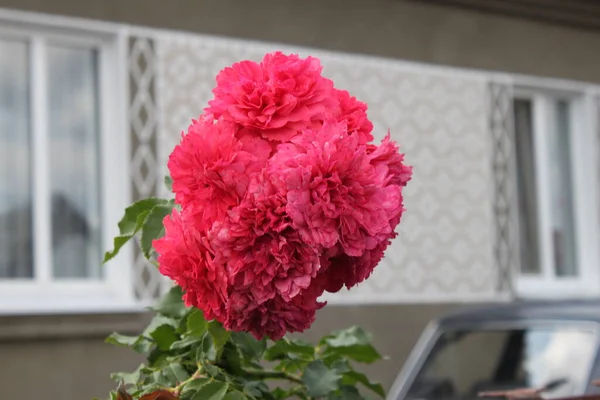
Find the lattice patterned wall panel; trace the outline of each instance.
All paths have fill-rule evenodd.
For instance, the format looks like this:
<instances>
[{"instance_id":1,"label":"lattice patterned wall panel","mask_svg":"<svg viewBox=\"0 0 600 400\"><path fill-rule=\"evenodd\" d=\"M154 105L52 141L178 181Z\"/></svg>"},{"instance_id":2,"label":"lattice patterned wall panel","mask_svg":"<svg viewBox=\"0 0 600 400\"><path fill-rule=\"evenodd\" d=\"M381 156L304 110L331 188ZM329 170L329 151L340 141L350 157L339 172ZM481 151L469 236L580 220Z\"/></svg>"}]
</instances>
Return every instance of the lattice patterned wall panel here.
<instances>
[{"instance_id":1,"label":"lattice patterned wall panel","mask_svg":"<svg viewBox=\"0 0 600 400\"><path fill-rule=\"evenodd\" d=\"M399 237L388 250L385 259L370 279L351 291L329 296L331 302L358 302L450 301L462 298L479 299L492 296L497 286L494 259L493 179L490 166L492 154L487 115L488 86L482 76L429 68L422 68L399 62L262 44L181 34L164 34L157 38L157 49L161 87L159 165L164 165L168 155L191 119L199 116L210 98L215 76L221 68L241 59L259 60L265 52L275 50L318 56L324 65L324 73L335 81L337 87L347 89L370 106L369 114L375 125L377 139L381 139L390 127L393 136L401 145L414 169L414 179L406 191L406 214L399 230Z\"/></svg>"},{"instance_id":2,"label":"lattice patterned wall panel","mask_svg":"<svg viewBox=\"0 0 600 400\"><path fill-rule=\"evenodd\" d=\"M518 256L516 188L515 183L516 179L514 145L514 134L512 114L512 87L510 82L502 82L496 81L489 84L489 129L492 139L492 161L494 185L495 246L494 251L497 275L497 291L502 292L513 293L512 280L512 274L518 270Z\"/></svg>"},{"instance_id":3,"label":"lattice patterned wall panel","mask_svg":"<svg viewBox=\"0 0 600 400\"><path fill-rule=\"evenodd\" d=\"M132 193L135 199L143 198L156 195L158 190L159 174L160 169L157 158L157 118L159 114L157 108L157 99L158 95L156 90L157 68L156 48L153 40L143 37L131 37L129 44L128 66L130 91L129 123L131 134L131 171ZM159 295L165 280L158 272L154 266L146 260L136 247L133 271L134 289L136 297L142 302L152 301Z\"/></svg>"}]
</instances>

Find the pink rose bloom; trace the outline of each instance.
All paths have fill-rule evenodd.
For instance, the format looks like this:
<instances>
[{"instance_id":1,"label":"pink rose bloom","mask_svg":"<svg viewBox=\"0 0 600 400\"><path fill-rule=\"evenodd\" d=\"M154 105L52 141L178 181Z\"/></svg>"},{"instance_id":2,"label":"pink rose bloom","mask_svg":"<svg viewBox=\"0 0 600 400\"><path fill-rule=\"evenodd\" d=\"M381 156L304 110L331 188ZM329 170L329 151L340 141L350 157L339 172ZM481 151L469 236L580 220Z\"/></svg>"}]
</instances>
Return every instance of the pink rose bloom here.
<instances>
[{"instance_id":1,"label":"pink rose bloom","mask_svg":"<svg viewBox=\"0 0 600 400\"><path fill-rule=\"evenodd\" d=\"M168 164L176 201L182 208L164 219L166 235L154 243L161 272L182 287L186 304L203 310L206 318L218 320L229 330L249 332L257 338L279 339L289 332L302 332L314 322L316 311L325 305L317 300L325 291L336 292L345 286L349 288L368 278L396 234L394 230L404 212L402 191L412 177L412 169L404 164L404 157L388 135L379 146L372 144L373 125L367 115L367 106L345 91L334 89L332 81L322 77L320 60L276 53L266 54L261 62L243 61L220 71L207 112L192 124L170 156Z\"/></svg>"},{"instance_id":2,"label":"pink rose bloom","mask_svg":"<svg viewBox=\"0 0 600 400\"><path fill-rule=\"evenodd\" d=\"M397 235L393 230L387 235L380 236L377 245L372 249L368 249L359 257L351 256L345 253L339 246L327 249L321 256L321 268L322 279L326 282L325 289L330 292L337 292L344 286L350 288L368 278L383 257L385 250ZM397 145L391 140L389 133L382 142L380 146L369 144L368 149L370 164L377 168L385 170L384 186L393 187L405 187L412 175L412 168L403 164L404 155L399 153ZM399 224L403 209L398 213L389 214L390 226L394 229ZM403 204L401 192L393 191L400 194L399 204Z\"/></svg>"},{"instance_id":3,"label":"pink rose bloom","mask_svg":"<svg viewBox=\"0 0 600 400\"><path fill-rule=\"evenodd\" d=\"M206 318L221 320L225 318L225 308L227 301L227 275L223 266L215 263L210 247L206 239L185 214L180 214L177 210L173 210L172 214L164 219L166 234L160 239L153 241L153 247L159 253L158 260L160 273L170 278L178 284L185 291L184 300L187 306L193 306L203 310Z\"/></svg>"},{"instance_id":4,"label":"pink rose bloom","mask_svg":"<svg viewBox=\"0 0 600 400\"><path fill-rule=\"evenodd\" d=\"M359 144L363 145L366 144L374 139L371 133L373 129L373 125L367 116L367 105L364 103L359 101L354 97L350 95L348 91L334 89L335 96L339 103L338 112L334 115L339 122L345 122L347 125L347 130L349 134L357 134L359 138Z\"/></svg>"},{"instance_id":5,"label":"pink rose bloom","mask_svg":"<svg viewBox=\"0 0 600 400\"><path fill-rule=\"evenodd\" d=\"M285 213L285 198L270 188L269 183L262 179L250 185L248 196L239 206L231 210L224 222L216 222L209 234L217 257L226 265L232 292L248 293L252 302L259 305L277 296L288 302L309 286L312 279L316 276L319 266L319 260L317 250L303 242L298 234L291 226L291 221Z\"/></svg>"},{"instance_id":6,"label":"pink rose bloom","mask_svg":"<svg viewBox=\"0 0 600 400\"><path fill-rule=\"evenodd\" d=\"M323 255L321 263L322 267L320 275L318 279L325 283L325 290L332 293L338 292L344 285L349 289L368 278L384 256L384 252L396 234L392 233L389 238L378 243L373 249L365 251L361 257L351 257L341 251L332 251Z\"/></svg>"},{"instance_id":7,"label":"pink rose bloom","mask_svg":"<svg viewBox=\"0 0 600 400\"><path fill-rule=\"evenodd\" d=\"M381 165L371 165L367 147L359 144L358 135L348 135L345 124L327 121L319 131L306 131L292 143L281 144L267 164L267 170L287 198L286 210L295 228L307 244L324 248L331 248L339 244L345 253L351 256L359 257L367 250L375 248L377 244L392 234L394 228L389 223L402 213L402 199L400 186L387 184L388 167Z\"/></svg>"},{"instance_id":8,"label":"pink rose bloom","mask_svg":"<svg viewBox=\"0 0 600 400\"><path fill-rule=\"evenodd\" d=\"M379 166L383 166L387 167L389 176L389 184L395 185L406 186L412 176L412 167L408 166L404 164L404 155L400 153L397 144L391 140L389 131L380 146L371 145L369 157L371 165Z\"/></svg>"},{"instance_id":9,"label":"pink rose bloom","mask_svg":"<svg viewBox=\"0 0 600 400\"><path fill-rule=\"evenodd\" d=\"M224 324L225 328L234 331L245 331L250 333L259 340L266 336L275 341L280 339L288 332L302 332L310 327L315 319L316 311L325 306L325 302L318 302L318 297L323 293L323 289L318 285L312 285L290 301L285 301L280 295L258 306L248 294L235 292L232 296L227 309L228 317Z\"/></svg>"},{"instance_id":10,"label":"pink rose bloom","mask_svg":"<svg viewBox=\"0 0 600 400\"><path fill-rule=\"evenodd\" d=\"M217 85L213 91L215 98L209 102L208 112L248 128L254 128L263 138L275 141L287 141L314 122L322 120L336 105L336 100L332 95L333 85L332 81L321 76L322 68L318 59L310 57L303 59L295 55L286 55L280 52L265 55L260 64L250 61L242 61L224 69L217 75Z\"/></svg>"},{"instance_id":11,"label":"pink rose bloom","mask_svg":"<svg viewBox=\"0 0 600 400\"><path fill-rule=\"evenodd\" d=\"M235 137L239 127L232 123L222 120L213 121L212 115L193 122L189 127L187 135L182 135L181 143L175 148L169 158L168 166L173 183L172 184L176 202L186 209L190 209L199 222L198 229L208 229L213 221L222 219L229 208L237 205L244 196L251 177L263 168L272 150L267 142L255 136L246 135L239 139Z\"/></svg>"}]
</instances>

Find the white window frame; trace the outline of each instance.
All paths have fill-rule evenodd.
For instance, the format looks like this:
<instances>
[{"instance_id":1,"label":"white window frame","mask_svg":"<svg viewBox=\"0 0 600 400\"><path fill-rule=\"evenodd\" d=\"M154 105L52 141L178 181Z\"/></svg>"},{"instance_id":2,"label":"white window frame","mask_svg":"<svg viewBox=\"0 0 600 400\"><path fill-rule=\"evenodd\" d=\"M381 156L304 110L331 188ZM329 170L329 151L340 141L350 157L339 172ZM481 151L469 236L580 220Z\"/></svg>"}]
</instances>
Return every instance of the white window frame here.
<instances>
[{"instance_id":1,"label":"white window frame","mask_svg":"<svg viewBox=\"0 0 600 400\"><path fill-rule=\"evenodd\" d=\"M595 105L595 92L593 87L562 85L558 87L550 85L531 84L527 81L522 81L515 87L514 98L531 100L532 108L536 181L536 190L538 209L538 235L541 273L534 275L523 274L519 269L514 275L514 286L517 296L524 298L568 298L595 297L600 295L600 254L599 250L600 228L598 166L598 111ZM568 100L570 108L570 127L574 220L576 240L575 244L578 275L573 277L559 277L555 274L552 259L552 246L549 227L550 219L550 197L547 176L548 143L544 134L549 120L547 113L549 102L558 98Z\"/></svg>"},{"instance_id":2,"label":"white window frame","mask_svg":"<svg viewBox=\"0 0 600 400\"><path fill-rule=\"evenodd\" d=\"M129 172L129 156L130 150L127 117L128 102L127 43L128 34L125 28L100 26L96 27L86 21L70 20L66 25L64 18L55 21L52 16L26 15L0 9L0 38L14 37L27 40L29 44L30 90L30 122L31 148L33 163L33 183L34 279L0 279L0 315L19 314L121 312L141 310L134 298L131 271L133 256L131 246L125 246L117 258L103 266L103 276L102 280L69 279L51 280L51 235L48 178L48 155L46 150L47 134L46 78L45 51L47 42L94 48L98 51L99 95L99 119L100 203L102 252L112 246L112 239L118 232L117 223L131 199Z\"/></svg>"}]
</instances>

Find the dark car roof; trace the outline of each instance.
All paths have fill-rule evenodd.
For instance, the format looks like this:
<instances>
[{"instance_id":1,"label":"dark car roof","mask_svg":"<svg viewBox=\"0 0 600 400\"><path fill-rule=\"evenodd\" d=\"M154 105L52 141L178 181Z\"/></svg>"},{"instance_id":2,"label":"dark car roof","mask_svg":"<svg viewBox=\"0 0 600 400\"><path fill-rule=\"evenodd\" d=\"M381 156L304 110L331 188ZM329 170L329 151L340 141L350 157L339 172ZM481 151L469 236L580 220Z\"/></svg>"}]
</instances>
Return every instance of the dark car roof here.
<instances>
[{"instance_id":1,"label":"dark car roof","mask_svg":"<svg viewBox=\"0 0 600 400\"><path fill-rule=\"evenodd\" d=\"M491 323L497 321L531 321L535 320L540 321L588 321L600 323L600 299L596 300L573 300L551 301L526 301L506 303L474 308L466 309L450 314L438 319L437 322L441 327L452 325L475 324L482 324Z\"/></svg>"}]
</instances>

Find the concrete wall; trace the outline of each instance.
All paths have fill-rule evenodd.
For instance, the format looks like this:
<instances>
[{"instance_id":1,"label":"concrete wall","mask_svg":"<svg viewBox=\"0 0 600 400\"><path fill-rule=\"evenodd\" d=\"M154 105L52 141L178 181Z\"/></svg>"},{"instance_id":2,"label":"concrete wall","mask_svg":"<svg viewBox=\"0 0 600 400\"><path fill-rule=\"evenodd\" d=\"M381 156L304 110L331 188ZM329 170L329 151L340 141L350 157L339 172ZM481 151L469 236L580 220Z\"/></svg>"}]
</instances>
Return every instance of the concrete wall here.
<instances>
[{"instance_id":1,"label":"concrete wall","mask_svg":"<svg viewBox=\"0 0 600 400\"><path fill-rule=\"evenodd\" d=\"M3 398L20 398L26 400L50 399L89 400L97 396L104 399L113 385L109 377L112 372L125 371L132 371L143 361L138 355L127 349L105 344L103 339L114 331L126 334L135 334L141 332L149 320L150 315L140 314L119 314L121 315L21 316L8 316L0 317L0 390Z\"/></svg>"},{"instance_id":2,"label":"concrete wall","mask_svg":"<svg viewBox=\"0 0 600 400\"><path fill-rule=\"evenodd\" d=\"M238 0L114 0L92 1L64 0L0 0L0 7L52 13L128 23L139 25L254 39L427 62L429 63L514 72L600 82L600 33L591 31L581 31L571 28L504 16L497 16L458 9L396 0L256 0L249 2Z\"/></svg>"},{"instance_id":3,"label":"concrete wall","mask_svg":"<svg viewBox=\"0 0 600 400\"><path fill-rule=\"evenodd\" d=\"M106 399L109 391L115 387L109 377L112 372L135 370L142 360L128 350L107 345L100 338L80 337L37 340L21 340L0 342L0 353L2 357L0 364L0 388L7 398L18 398L26 400L52 399L89 400L95 398Z\"/></svg>"},{"instance_id":4,"label":"concrete wall","mask_svg":"<svg viewBox=\"0 0 600 400\"><path fill-rule=\"evenodd\" d=\"M135 334L141 332L149 316L129 315L125 316L96 316L0 318L0 390L3 398L29 400L51 399L72 400L90 400L95 397L103 399L115 385L109 378L111 372L132 371L143 361L137 354L130 350L105 344L104 339L113 329L125 334ZM404 360L423 329L430 319L457 307L458 305L433 305L350 306L331 306L319 311L315 325L302 337L314 342L324 334L357 324L374 334L374 343L381 353L390 357L365 369L373 379L378 379L389 389Z\"/></svg>"}]
</instances>

